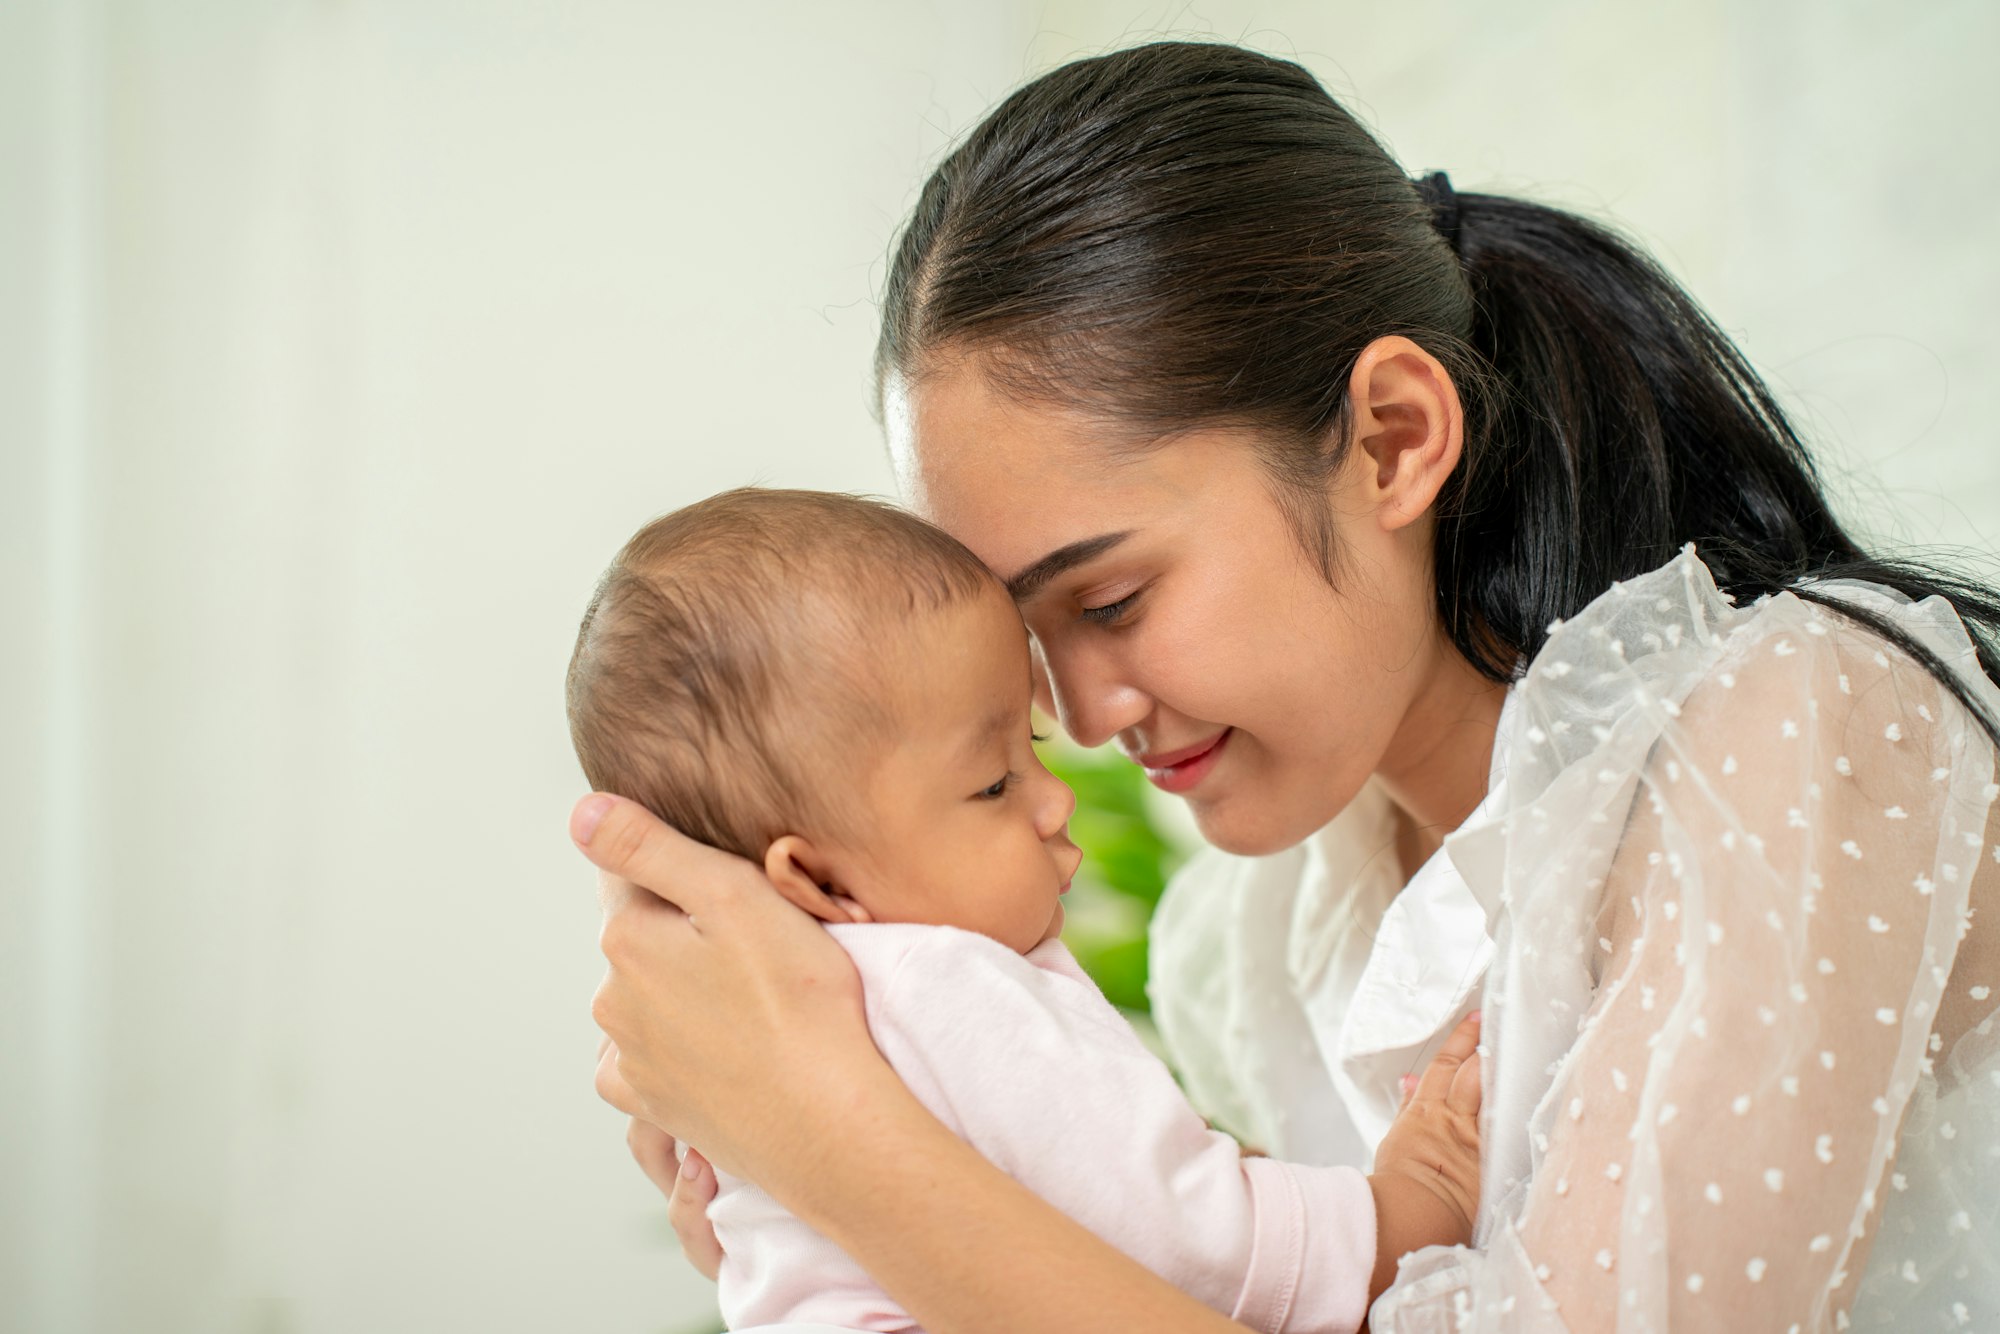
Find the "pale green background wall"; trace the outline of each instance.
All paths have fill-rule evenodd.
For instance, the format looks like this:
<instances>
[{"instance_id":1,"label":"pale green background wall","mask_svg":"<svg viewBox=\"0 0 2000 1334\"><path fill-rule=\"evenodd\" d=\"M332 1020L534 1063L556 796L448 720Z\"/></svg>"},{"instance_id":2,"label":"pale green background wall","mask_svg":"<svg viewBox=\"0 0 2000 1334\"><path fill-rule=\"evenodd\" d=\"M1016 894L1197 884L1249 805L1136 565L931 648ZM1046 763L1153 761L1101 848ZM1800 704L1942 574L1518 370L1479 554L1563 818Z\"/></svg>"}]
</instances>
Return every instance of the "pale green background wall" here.
<instances>
[{"instance_id":1,"label":"pale green background wall","mask_svg":"<svg viewBox=\"0 0 2000 1334\"><path fill-rule=\"evenodd\" d=\"M1800 406L1838 481L1870 527L1963 543L2000 539L1993 222L2000 186L1988 88L2000 17L1991 5L1463 2L834 4L490 3L474 0L12 0L0 17L0 1045L0 1328L53 1333L668 1330L702 1317L707 1290L670 1257L660 1211L590 1089L594 926L589 882L561 833L577 777L560 718L559 678L583 595L612 548L643 518L720 487L755 480L878 491L888 483L865 397L873 295L890 233L939 147L1027 73L1170 25L1298 55L1383 132L1412 168L1447 167L1462 187L1515 187L1618 216L1651 242Z\"/></svg>"}]
</instances>

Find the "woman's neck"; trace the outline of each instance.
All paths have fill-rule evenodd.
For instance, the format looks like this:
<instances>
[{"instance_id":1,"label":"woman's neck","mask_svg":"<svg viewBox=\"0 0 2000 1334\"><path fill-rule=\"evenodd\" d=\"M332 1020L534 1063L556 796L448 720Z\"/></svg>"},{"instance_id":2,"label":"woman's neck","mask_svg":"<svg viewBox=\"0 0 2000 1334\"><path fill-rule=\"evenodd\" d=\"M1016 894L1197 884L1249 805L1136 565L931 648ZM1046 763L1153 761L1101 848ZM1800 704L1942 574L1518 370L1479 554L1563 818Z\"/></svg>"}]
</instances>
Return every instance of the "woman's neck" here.
<instances>
[{"instance_id":1,"label":"woman's neck","mask_svg":"<svg viewBox=\"0 0 2000 1334\"><path fill-rule=\"evenodd\" d=\"M1493 746L1507 687L1484 678L1448 641L1440 647L1437 670L1406 714L1377 776L1397 812L1397 849L1406 881L1470 815L1487 794Z\"/></svg>"}]
</instances>

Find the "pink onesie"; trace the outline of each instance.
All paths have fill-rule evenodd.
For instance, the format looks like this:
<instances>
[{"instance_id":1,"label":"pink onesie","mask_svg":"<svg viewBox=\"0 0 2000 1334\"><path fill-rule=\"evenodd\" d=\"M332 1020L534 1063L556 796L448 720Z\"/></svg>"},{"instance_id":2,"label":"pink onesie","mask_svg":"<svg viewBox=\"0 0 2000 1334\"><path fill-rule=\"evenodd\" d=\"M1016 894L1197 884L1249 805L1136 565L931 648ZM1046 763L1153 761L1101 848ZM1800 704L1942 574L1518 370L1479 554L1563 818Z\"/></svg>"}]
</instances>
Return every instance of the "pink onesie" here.
<instances>
[{"instance_id":1,"label":"pink onesie","mask_svg":"<svg viewBox=\"0 0 2000 1334\"><path fill-rule=\"evenodd\" d=\"M1364 1319L1376 1245L1373 1201L1366 1179L1357 1169L1301 1166L1242 1156L1234 1140L1205 1126L1173 1079L1057 940L1044 943L1024 957L981 935L949 927L868 923L828 928L858 966L874 1041L920 1102L988 1159L1101 1237L1211 1307L1264 1331L1355 1331ZM919 1327L847 1256L747 1181L723 1176L709 1214L725 1254L719 1277L721 1310L731 1329L784 1322L815 1323L869 1331L916 1331Z\"/></svg>"}]
</instances>

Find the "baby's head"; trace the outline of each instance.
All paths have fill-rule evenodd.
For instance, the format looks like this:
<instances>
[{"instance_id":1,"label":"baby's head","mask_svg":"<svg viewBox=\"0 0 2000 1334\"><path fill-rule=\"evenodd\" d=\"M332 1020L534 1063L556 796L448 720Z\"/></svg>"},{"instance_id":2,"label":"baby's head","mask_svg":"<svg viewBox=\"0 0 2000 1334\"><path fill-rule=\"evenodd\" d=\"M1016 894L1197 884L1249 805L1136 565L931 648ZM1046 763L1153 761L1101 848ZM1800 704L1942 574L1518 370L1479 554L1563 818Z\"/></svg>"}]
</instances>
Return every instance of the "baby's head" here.
<instances>
[{"instance_id":1,"label":"baby's head","mask_svg":"<svg viewBox=\"0 0 2000 1334\"><path fill-rule=\"evenodd\" d=\"M1026 630L999 581L953 538L880 502L827 493L745 489L716 496L648 524L619 553L586 611L568 676L568 710L575 747L592 787L638 801L690 836L762 863L779 891L825 921L916 921L980 931L1023 953L1061 930L1060 898L1080 859L1065 830L1074 797L1041 763L1030 742L1031 670Z\"/></svg>"}]
</instances>

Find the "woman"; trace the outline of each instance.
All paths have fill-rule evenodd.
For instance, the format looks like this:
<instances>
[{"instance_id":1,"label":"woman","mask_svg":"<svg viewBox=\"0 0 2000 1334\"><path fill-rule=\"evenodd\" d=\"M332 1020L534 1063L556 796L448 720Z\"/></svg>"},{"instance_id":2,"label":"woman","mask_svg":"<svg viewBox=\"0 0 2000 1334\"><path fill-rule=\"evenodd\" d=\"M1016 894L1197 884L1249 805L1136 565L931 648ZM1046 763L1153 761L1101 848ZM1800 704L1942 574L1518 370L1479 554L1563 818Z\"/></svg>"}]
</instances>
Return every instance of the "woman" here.
<instances>
[{"instance_id":1,"label":"woman","mask_svg":"<svg viewBox=\"0 0 2000 1334\"><path fill-rule=\"evenodd\" d=\"M1480 1245L1418 1253L1372 1315L1375 1329L1567 1329L1955 1327L2000 1321L2000 1054L1991 989L2000 985L1994 767L2000 661L1971 627L2000 623L1984 591L1864 553L1832 519L1800 442L1741 356L1654 265L1590 223L1523 201L1416 184L1299 68L1228 46L1157 44L1063 67L1007 99L927 183L890 273L878 366L890 443L907 499L1006 577L1037 643L1047 705L1083 745L1113 740L1188 803L1211 844L1164 902L1154 935L1156 1011L1198 1105L1280 1155L1365 1161L1409 1073L1466 1010L1483 1003L1492 1052ZM635 1116L634 1148L665 1184L660 1125L760 1183L857 1257L930 1329L1229 1329L1001 1177L920 1111L868 1045L845 960L740 864L683 841L623 802L581 804L572 831L608 877L600 1091ZM676 1216L698 1246L699 1174L676 1193Z\"/></svg>"}]
</instances>

